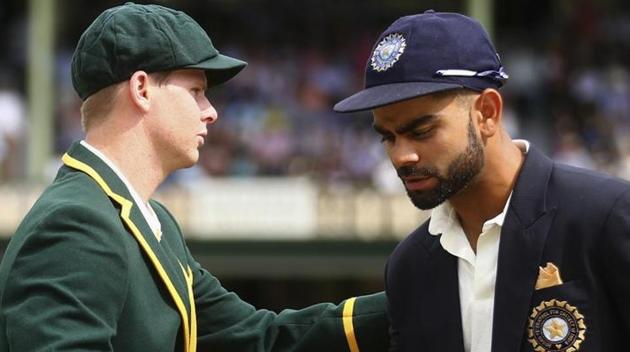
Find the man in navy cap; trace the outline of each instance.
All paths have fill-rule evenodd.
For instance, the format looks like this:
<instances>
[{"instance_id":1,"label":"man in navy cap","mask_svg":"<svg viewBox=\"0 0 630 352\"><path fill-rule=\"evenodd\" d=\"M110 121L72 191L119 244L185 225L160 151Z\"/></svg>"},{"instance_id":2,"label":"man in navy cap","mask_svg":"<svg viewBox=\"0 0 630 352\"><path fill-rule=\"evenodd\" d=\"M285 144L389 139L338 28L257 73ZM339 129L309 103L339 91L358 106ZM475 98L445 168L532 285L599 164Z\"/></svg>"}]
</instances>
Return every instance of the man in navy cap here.
<instances>
[{"instance_id":1,"label":"man in navy cap","mask_svg":"<svg viewBox=\"0 0 630 352\"><path fill-rule=\"evenodd\" d=\"M630 184L598 173L554 163L525 140L512 140L504 128L502 118L503 99L499 90L508 77L488 36L478 22L460 14L429 12L397 19L379 38L366 67L365 89L338 103L334 110L341 112L372 110L373 124L414 205L421 209L432 209L430 218L398 245L388 261L386 279L393 351L461 352L552 351L611 351L627 349L627 339L630 334L630 262Z\"/></svg>"},{"instance_id":2,"label":"man in navy cap","mask_svg":"<svg viewBox=\"0 0 630 352\"><path fill-rule=\"evenodd\" d=\"M63 158L63 164L55 179L33 206L13 236L0 265L0 350L17 352L44 351L192 352L197 351L383 351L388 343L384 294L351 298L338 305L323 303L300 310L286 310L279 313L256 309L228 291L191 256L176 220L163 205L151 199L155 190L168 175L178 169L192 166L199 158L198 148L204 143L208 126L217 120L218 114L205 95L205 89L231 79L245 66L244 62L218 53L203 29L187 14L160 6L128 4L106 10L83 33L72 58L72 77L75 90L83 100L82 115L86 138L72 145Z\"/></svg>"}]
</instances>

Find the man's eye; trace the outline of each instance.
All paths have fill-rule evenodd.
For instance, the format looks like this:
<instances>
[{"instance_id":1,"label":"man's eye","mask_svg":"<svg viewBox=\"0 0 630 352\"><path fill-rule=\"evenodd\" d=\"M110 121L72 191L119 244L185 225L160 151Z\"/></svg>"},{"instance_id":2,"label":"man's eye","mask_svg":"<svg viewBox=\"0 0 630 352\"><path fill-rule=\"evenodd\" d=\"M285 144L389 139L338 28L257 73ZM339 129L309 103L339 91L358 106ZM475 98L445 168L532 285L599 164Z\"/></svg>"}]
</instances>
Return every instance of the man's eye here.
<instances>
[{"instance_id":1,"label":"man's eye","mask_svg":"<svg viewBox=\"0 0 630 352\"><path fill-rule=\"evenodd\" d=\"M383 143L389 142L393 141L394 137L391 135L381 135L380 142Z\"/></svg>"},{"instance_id":2,"label":"man's eye","mask_svg":"<svg viewBox=\"0 0 630 352\"><path fill-rule=\"evenodd\" d=\"M426 129L421 129L412 131L410 132L410 136L415 139L420 139L428 137L433 130L433 128L424 128Z\"/></svg>"}]
</instances>

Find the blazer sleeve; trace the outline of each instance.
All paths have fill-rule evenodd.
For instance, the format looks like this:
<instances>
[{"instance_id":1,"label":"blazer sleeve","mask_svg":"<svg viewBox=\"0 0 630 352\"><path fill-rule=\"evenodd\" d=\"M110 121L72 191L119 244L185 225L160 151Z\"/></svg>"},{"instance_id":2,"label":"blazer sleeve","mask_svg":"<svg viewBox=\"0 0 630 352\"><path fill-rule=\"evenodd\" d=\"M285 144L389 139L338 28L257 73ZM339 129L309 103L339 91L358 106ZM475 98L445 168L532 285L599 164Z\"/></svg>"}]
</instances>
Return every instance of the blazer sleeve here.
<instances>
[{"instance_id":1,"label":"blazer sleeve","mask_svg":"<svg viewBox=\"0 0 630 352\"><path fill-rule=\"evenodd\" d=\"M194 262L195 270L194 291L197 313L198 341L199 351L249 351L264 352L297 351L357 352L386 351L388 344L388 325L384 293L347 299L339 305L324 303L318 304L299 310L285 310L279 313L257 308L243 301L234 293L223 288L217 279Z\"/></svg>"},{"instance_id":2,"label":"blazer sleeve","mask_svg":"<svg viewBox=\"0 0 630 352\"><path fill-rule=\"evenodd\" d=\"M390 262L389 261L386 263L385 274L385 289L387 301L387 306L388 318L390 323L389 330L389 337L390 339L388 352L396 352L400 351L399 340L399 328L396 324L400 322L401 311L400 310L401 304L393 305L392 302L396 302L400 301L396 297L396 292L391 288L390 283L388 279L389 275ZM396 308L400 308L397 311Z\"/></svg>"},{"instance_id":3,"label":"blazer sleeve","mask_svg":"<svg viewBox=\"0 0 630 352\"><path fill-rule=\"evenodd\" d=\"M604 228L604 247L602 255L604 263L604 279L608 288L609 297L611 297L612 301L613 310L619 313L617 321L621 324L620 329L622 336L630 336L630 316L626 313L630 312L630 275L627 274L630 270L630 190L626 190L616 201L606 221Z\"/></svg>"},{"instance_id":4,"label":"blazer sleeve","mask_svg":"<svg viewBox=\"0 0 630 352\"><path fill-rule=\"evenodd\" d=\"M124 247L111 239L116 230L113 221L109 221L88 207L74 206L63 206L46 215L39 224L34 224L29 230L12 239L14 247L11 254L13 259L0 304L2 317L6 324L5 336L11 351L112 351L111 341L116 332L116 320L123 305L127 278L127 266Z\"/></svg>"},{"instance_id":5,"label":"blazer sleeve","mask_svg":"<svg viewBox=\"0 0 630 352\"><path fill-rule=\"evenodd\" d=\"M389 342L385 294L381 293L348 299L338 305L327 303L318 304L299 310L285 310L279 313L256 308L240 299L237 294L227 291L214 276L204 269L192 256L182 236L181 245L187 261L193 272L193 293L195 301L197 323L198 351L279 352L289 351L296 352L343 352L377 352L386 351ZM179 233L182 233L173 215L159 202L155 202L156 211L162 211Z\"/></svg>"}]
</instances>

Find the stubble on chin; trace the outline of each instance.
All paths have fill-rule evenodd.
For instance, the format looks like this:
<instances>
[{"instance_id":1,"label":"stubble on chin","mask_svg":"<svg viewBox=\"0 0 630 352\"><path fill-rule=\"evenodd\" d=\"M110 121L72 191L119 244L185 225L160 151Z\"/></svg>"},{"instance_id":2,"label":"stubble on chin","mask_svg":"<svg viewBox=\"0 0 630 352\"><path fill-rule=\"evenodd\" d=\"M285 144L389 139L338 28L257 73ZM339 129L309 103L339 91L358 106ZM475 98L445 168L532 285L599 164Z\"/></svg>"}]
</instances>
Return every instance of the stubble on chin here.
<instances>
[{"instance_id":1,"label":"stubble on chin","mask_svg":"<svg viewBox=\"0 0 630 352\"><path fill-rule=\"evenodd\" d=\"M470 118L467 131L468 139L468 144L465 150L456 157L449 165L446 176L441 176L436 169L431 168L416 170L412 167L402 168L398 171L399 176L413 174L430 176L438 178L438 184L432 190L415 191L407 190L407 193L412 203L418 208L424 210L432 209L468 187L482 170L484 165L484 152L482 143L476 135L472 120Z\"/></svg>"}]
</instances>

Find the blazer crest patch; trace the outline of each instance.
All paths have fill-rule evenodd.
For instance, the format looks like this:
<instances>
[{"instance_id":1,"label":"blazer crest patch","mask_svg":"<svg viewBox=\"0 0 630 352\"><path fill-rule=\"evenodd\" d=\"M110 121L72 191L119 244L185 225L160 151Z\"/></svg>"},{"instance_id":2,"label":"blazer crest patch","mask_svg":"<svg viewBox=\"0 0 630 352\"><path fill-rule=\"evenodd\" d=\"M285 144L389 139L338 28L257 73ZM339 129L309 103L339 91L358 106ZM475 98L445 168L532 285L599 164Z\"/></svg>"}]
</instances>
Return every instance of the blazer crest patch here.
<instances>
[{"instance_id":1,"label":"blazer crest patch","mask_svg":"<svg viewBox=\"0 0 630 352\"><path fill-rule=\"evenodd\" d=\"M553 299L541 302L538 306L534 308L529 318L528 331L528 340L531 344L536 352L575 352L579 350L581 345L585 338L586 328L584 317L577 308L564 301Z\"/></svg>"}]
</instances>

